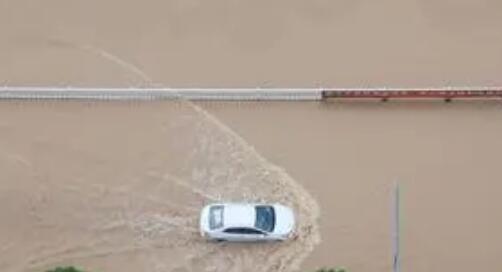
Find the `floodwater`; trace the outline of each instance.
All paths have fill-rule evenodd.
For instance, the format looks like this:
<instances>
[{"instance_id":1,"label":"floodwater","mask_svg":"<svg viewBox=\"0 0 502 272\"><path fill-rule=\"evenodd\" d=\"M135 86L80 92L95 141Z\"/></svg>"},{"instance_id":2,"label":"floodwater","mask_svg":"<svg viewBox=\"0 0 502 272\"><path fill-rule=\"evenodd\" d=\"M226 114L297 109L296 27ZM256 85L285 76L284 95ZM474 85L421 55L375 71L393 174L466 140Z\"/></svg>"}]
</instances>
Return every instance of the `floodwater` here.
<instances>
[{"instance_id":1,"label":"floodwater","mask_svg":"<svg viewBox=\"0 0 502 272\"><path fill-rule=\"evenodd\" d=\"M135 86L156 84L173 87L254 87L259 86L300 87L434 86L455 85L502 85L500 74L502 67L502 19L500 15L502 3L497 0L281 0L274 1L226 0L207 1L197 0L146 0L142 1L54 0L39 1L21 0L0 0L0 84L21 85L38 85Z\"/></svg>"},{"instance_id":2,"label":"floodwater","mask_svg":"<svg viewBox=\"0 0 502 272\"><path fill-rule=\"evenodd\" d=\"M169 102L129 103L23 102L1 101L0 108L0 266L3 272L33 272L64 264L74 264L92 271L289 271L299 268L306 272L322 266L344 266L353 271L391 271L392 185L399 182L402 192L402 271L441 271L500 270L502 236L500 168L502 124L501 102L392 102L385 104L369 102L277 103L209 103ZM485 86L501 85L502 57L502 4L497 0L429 1L425 0L385 1L352 0L232 1L171 0L167 1L0 1L0 85L225 87L286 86L303 87L327 86L334 87L403 87L452 85ZM235 245L205 243L197 234L197 216L201 206L211 201L278 201L294 207L299 222L293 241L277 244Z\"/></svg>"},{"instance_id":3,"label":"floodwater","mask_svg":"<svg viewBox=\"0 0 502 272\"><path fill-rule=\"evenodd\" d=\"M441 102L340 103L258 104L207 104L207 108L250 142L266 157L282 166L318 200L321 209L320 222L321 241L304 264L305 270L334 264L348 267L352 271L391 271L392 255L393 185L399 182L401 190L401 237L402 271L441 271L498 270L502 249L502 236L498 233L502 225L502 219L499 215L502 204L500 197L502 191L500 165L502 145L499 139L502 133L502 105L500 101L445 104Z\"/></svg>"},{"instance_id":4,"label":"floodwater","mask_svg":"<svg viewBox=\"0 0 502 272\"><path fill-rule=\"evenodd\" d=\"M317 218L320 210L316 201L282 169L272 164L263 157L248 143L229 128L199 107L183 102L124 104L31 103L2 103L0 126L3 133L0 141L2 184L0 189L2 222L0 239L3 245L1 263L3 271L40 271L55 265L76 264L98 271L289 271L297 267L319 241ZM204 241L198 233L198 214L205 203L233 201L281 203L294 208L298 222L293 240L284 243L245 245L225 245Z\"/></svg>"},{"instance_id":5,"label":"floodwater","mask_svg":"<svg viewBox=\"0 0 502 272\"><path fill-rule=\"evenodd\" d=\"M440 102L340 103L206 103L194 105L187 102L98 103L54 102L4 102L0 103L0 167L1 263L3 271L39 271L60 264L76 264L94 271L293 271L306 256L303 271L320 266L343 265L355 271L387 271L391 270L392 187L398 181L402 191L402 247L403 267L406 271L489 270L499 267L502 239L499 233L502 223L499 213L501 192L499 163L502 149L499 139L502 132L502 105L499 101L445 104ZM294 207L299 223L294 240L281 244L229 245L208 243L199 238L196 227L199 209L207 202L233 200L282 202Z\"/></svg>"}]
</instances>

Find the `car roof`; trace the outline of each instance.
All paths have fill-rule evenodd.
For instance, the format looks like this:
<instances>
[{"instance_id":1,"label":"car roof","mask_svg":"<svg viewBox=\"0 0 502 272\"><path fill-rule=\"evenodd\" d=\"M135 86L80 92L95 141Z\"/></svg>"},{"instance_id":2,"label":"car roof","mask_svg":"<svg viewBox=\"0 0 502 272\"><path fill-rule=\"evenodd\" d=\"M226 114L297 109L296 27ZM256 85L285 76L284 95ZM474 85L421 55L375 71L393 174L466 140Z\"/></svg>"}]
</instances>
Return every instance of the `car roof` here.
<instances>
[{"instance_id":1,"label":"car roof","mask_svg":"<svg viewBox=\"0 0 502 272\"><path fill-rule=\"evenodd\" d=\"M256 219L256 214L255 205L249 204L225 204L224 207L224 224L223 224L225 228L238 227L249 227L254 228L255 223Z\"/></svg>"}]
</instances>

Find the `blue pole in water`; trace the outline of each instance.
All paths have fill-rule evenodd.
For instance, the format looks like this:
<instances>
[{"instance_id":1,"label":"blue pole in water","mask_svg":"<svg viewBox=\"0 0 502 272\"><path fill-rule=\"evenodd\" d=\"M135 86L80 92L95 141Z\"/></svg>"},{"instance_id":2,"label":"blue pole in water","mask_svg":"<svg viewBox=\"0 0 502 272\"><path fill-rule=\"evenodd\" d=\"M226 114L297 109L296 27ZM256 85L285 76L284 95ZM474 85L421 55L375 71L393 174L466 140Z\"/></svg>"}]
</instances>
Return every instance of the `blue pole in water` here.
<instances>
[{"instance_id":1,"label":"blue pole in water","mask_svg":"<svg viewBox=\"0 0 502 272\"><path fill-rule=\"evenodd\" d=\"M396 272L400 272L400 195L399 184L396 182L394 186L394 211L393 219L394 217L393 223L394 227L393 234L393 271Z\"/></svg>"}]
</instances>

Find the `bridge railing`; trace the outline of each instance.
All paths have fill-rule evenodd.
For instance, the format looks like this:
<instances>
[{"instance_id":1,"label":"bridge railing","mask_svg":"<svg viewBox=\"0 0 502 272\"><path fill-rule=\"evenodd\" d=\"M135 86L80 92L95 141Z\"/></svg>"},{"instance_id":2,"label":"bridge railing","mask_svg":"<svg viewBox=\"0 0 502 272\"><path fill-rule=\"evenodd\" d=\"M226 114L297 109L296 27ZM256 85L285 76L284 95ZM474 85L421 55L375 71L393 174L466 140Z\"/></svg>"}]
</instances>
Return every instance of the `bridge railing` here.
<instances>
[{"instance_id":1,"label":"bridge railing","mask_svg":"<svg viewBox=\"0 0 502 272\"><path fill-rule=\"evenodd\" d=\"M36 87L2 86L0 90L0 99L29 100L171 100L176 99L199 100L234 101L316 101L328 99L380 99L384 101L391 99L409 99L432 98L449 100L453 99L486 98L502 98L502 87L458 88L393 88L344 88L266 88L93 88L71 87Z\"/></svg>"}]
</instances>

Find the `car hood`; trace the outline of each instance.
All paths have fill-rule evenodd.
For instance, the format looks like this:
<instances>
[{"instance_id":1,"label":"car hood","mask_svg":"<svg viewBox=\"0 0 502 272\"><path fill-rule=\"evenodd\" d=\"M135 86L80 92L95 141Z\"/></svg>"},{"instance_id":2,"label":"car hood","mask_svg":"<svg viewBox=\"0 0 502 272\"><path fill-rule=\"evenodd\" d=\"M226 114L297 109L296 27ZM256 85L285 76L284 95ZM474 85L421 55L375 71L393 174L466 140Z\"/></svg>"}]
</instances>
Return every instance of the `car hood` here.
<instances>
[{"instance_id":1,"label":"car hood","mask_svg":"<svg viewBox=\"0 0 502 272\"><path fill-rule=\"evenodd\" d=\"M293 211L289 208L282 205L281 205L275 204L277 205L274 205L276 220L274 221L276 222L273 233L280 235L286 235L290 234L293 230L295 225L295 219Z\"/></svg>"}]
</instances>

